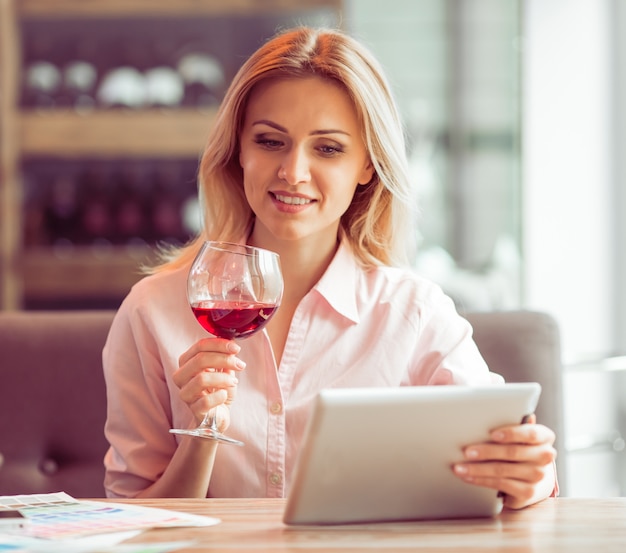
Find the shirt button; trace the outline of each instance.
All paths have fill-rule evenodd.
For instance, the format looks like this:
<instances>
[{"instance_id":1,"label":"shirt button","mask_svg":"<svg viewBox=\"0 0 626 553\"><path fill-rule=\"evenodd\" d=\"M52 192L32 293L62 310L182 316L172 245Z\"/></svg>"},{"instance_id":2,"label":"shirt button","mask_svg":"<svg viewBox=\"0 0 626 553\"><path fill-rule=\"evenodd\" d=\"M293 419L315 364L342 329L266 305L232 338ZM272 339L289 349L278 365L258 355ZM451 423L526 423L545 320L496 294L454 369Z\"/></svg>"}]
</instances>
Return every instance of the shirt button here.
<instances>
[{"instance_id":1,"label":"shirt button","mask_svg":"<svg viewBox=\"0 0 626 553\"><path fill-rule=\"evenodd\" d=\"M276 402L272 404L270 409L272 414L278 414L282 412L282 405L280 402Z\"/></svg>"},{"instance_id":2,"label":"shirt button","mask_svg":"<svg viewBox=\"0 0 626 553\"><path fill-rule=\"evenodd\" d=\"M281 474L277 473L272 473L270 476L270 480L271 484L276 485L280 485L282 482L282 478Z\"/></svg>"}]
</instances>

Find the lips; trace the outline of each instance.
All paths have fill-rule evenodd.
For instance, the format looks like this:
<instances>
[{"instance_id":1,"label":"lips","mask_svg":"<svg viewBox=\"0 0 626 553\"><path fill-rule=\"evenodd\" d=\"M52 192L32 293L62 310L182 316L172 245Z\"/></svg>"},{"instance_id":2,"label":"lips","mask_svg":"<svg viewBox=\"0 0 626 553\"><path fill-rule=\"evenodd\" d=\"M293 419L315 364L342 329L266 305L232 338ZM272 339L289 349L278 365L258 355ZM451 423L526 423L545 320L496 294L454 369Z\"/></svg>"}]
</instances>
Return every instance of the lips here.
<instances>
[{"instance_id":1,"label":"lips","mask_svg":"<svg viewBox=\"0 0 626 553\"><path fill-rule=\"evenodd\" d=\"M307 198L295 196L289 196L278 194L273 194L274 198L278 201L285 204L290 205L306 205L312 203L314 200Z\"/></svg>"}]
</instances>

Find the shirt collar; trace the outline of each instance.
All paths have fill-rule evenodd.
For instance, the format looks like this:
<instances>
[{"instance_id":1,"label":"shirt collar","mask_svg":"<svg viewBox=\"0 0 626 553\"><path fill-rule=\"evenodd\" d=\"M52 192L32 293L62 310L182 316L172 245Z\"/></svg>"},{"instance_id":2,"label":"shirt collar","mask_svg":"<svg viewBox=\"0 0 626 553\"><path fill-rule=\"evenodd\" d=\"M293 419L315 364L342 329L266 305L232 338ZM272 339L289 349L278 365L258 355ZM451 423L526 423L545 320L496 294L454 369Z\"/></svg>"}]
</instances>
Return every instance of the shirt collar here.
<instances>
[{"instance_id":1,"label":"shirt collar","mask_svg":"<svg viewBox=\"0 0 626 553\"><path fill-rule=\"evenodd\" d=\"M326 271L314 288L317 292L323 296L331 307L340 314L355 323L359 323L359 315L357 303L357 276L360 271L357 261L347 240L342 239L334 257Z\"/></svg>"}]
</instances>

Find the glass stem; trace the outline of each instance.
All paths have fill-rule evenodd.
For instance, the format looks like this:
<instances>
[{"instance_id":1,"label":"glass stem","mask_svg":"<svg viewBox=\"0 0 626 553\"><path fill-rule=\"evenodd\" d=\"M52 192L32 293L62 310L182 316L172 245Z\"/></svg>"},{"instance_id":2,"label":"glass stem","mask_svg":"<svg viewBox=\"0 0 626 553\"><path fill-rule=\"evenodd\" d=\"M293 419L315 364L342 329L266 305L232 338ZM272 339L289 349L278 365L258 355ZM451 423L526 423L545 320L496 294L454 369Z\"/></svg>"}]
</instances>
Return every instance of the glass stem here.
<instances>
[{"instance_id":1,"label":"glass stem","mask_svg":"<svg viewBox=\"0 0 626 553\"><path fill-rule=\"evenodd\" d=\"M217 426L216 413L216 408L209 410L204 416L201 426L202 427L208 428L213 431L218 432Z\"/></svg>"}]
</instances>

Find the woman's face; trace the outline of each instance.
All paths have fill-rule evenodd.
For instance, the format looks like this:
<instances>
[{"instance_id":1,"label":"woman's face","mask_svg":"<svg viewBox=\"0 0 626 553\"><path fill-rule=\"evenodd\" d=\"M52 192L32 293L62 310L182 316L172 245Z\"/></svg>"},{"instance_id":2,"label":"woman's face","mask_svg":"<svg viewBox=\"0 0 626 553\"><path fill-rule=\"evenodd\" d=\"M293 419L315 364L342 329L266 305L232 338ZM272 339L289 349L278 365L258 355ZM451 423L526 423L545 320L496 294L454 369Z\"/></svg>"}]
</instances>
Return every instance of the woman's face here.
<instances>
[{"instance_id":1,"label":"woman's face","mask_svg":"<svg viewBox=\"0 0 626 553\"><path fill-rule=\"evenodd\" d=\"M349 206L357 186L368 183L372 177L373 171L361 134L361 130L355 109L347 93L336 83L316 77L273 79L258 86L250 95L240 139L240 163L243 170L245 195L256 217L254 235L269 240L296 240L306 238L336 240L340 218Z\"/></svg>"}]
</instances>

